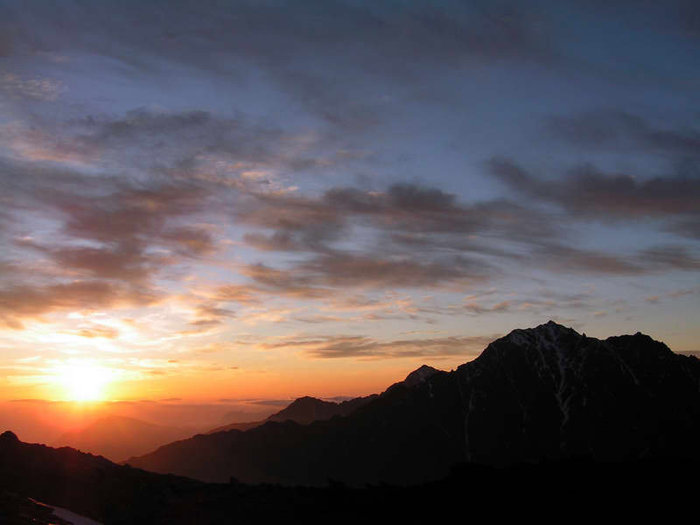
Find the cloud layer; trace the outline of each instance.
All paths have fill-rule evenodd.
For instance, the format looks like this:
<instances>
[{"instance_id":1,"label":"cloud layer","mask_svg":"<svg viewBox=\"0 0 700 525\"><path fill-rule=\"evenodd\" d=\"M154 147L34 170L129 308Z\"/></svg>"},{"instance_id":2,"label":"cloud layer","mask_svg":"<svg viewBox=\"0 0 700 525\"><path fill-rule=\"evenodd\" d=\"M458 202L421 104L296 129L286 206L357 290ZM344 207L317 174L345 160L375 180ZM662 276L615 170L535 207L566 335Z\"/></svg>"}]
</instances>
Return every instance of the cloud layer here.
<instances>
[{"instance_id":1,"label":"cloud layer","mask_svg":"<svg viewBox=\"0 0 700 525\"><path fill-rule=\"evenodd\" d=\"M197 374L288 377L312 364L341 376L351 361L416 362L434 359L453 366L473 355L491 335L554 318L594 331L646 330L687 350L698 333L687 319L698 304L694 285L700 265L700 108L697 103L697 7L685 0L654 4L535 0L525 8L519 2L444 1L436 2L274 1L28 2L0 0L0 347L7 357L0 364L22 372L8 388L21 390L57 362L75 357L106 360L130 380L183 387Z\"/></svg>"}]
</instances>

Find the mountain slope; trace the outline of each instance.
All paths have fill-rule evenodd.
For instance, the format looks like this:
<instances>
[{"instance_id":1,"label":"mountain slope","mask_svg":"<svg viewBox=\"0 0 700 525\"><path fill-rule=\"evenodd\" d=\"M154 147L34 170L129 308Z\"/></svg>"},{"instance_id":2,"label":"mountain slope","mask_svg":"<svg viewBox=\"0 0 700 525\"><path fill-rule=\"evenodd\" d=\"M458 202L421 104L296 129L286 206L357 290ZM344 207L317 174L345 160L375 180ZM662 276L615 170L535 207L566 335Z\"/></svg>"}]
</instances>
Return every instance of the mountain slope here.
<instances>
[{"instance_id":1,"label":"mountain slope","mask_svg":"<svg viewBox=\"0 0 700 525\"><path fill-rule=\"evenodd\" d=\"M309 424L315 421L319 421L328 420L336 416L346 416L367 403L372 400L375 396L360 397L338 403L329 401L325 401L312 397L306 396L297 399L287 407L281 411L270 416L267 421L283 422L288 421L292 421L301 424Z\"/></svg>"},{"instance_id":2,"label":"mountain slope","mask_svg":"<svg viewBox=\"0 0 700 525\"><path fill-rule=\"evenodd\" d=\"M695 358L674 354L664 345L641 334L597 340L552 322L531 329L517 330L490 344L478 358L451 372L412 373L421 380L400 382L346 417L304 425L269 422L252 430L222 432L173 443L145 456L131 459L129 463L152 471L176 473L210 481L222 481L234 476L242 481L323 484L330 478L358 484L369 482L417 483L444 476L453 464L465 461L499 466L525 462L582 457L602 461L698 455L695 443L700 436L700 362Z\"/></svg>"},{"instance_id":3,"label":"mountain slope","mask_svg":"<svg viewBox=\"0 0 700 525\"><path fill-rule=\"evenodd\" d=\"M95 421L83 429L65 433L52 443L56 446L69 446L87 452L104 456L114 461L121 461L132 456L145 453L166 443L192 435L192 430L154 424L132 418L117 416L109 416Z\"/></svg>"},{"instance_id":4,"label":"mountain slope","mask_svg":"<svg viewBox=\"0 0 700 525\"><path fill-rule=\"evenodd\" d=\"M488 464L506 464L518 461L535 461L542 458L591 457L597 460L612 460L690 452L693 448L691 436L697 437L700 423L700 362L694 358L675 354L664 345L640 333L630 336L611 337L603 341L581 335L572 330L551 322L532 330L517 330L491 344L478 359L458 369L465 433L465 459Z\"/></svg>"},{"instance_id":5,"label":"mountain slope","mask_svg":"<svg viewBox=\"0 0 700 525\"><path fill-rule=\"evenodd\" d=\"M206 433L209 434L231 430L238 430L245 431L262 425L269 421L280 422L291 421L304 425L317 421L327 420L337 416L346 416L373 399L376 396L359 397L338 403L307 396L297 399L280 411L261 421L240 423L234 423L216 428Z\"/></svg>"},{"instance_id":6,"label":"mountain slope","mask_svg":"<svg viewBox=\"0 0 700 525\"><path fill-rule=\"evenodd\" d=\"M541 521L561 521L561 509L574 509L580 521L596 521L602 514L614 521L637 521L656 517L670 521L678 521L695 511L695 486L687 481L697 473L698 462L644 460L614 464L574 461L555 462L501 469L466 464L454 469L449 476L434 483L404 488L377 486L355 489L333 483L324 488L285 487L268 485L250 486L237 483L207 484L174 476L165 476L111 463L105 459L66 448L54 449L42 445L23 443L11 431L0 434L0 524L63 523L33 499L87 516L107 525L165 524L280 523L325 524L449 522L457 512L464 512L464 496L469 494L469 518L508 521L521 520L529 514Z\"/></svg>"},{"instance_id":7,"label":"mountain slope","mask_svg":"<svg viewBox=\"0 0 700 525\"><path fill-rule=\"evenodd\" d=\"M10 431L0 434L0 492L9 492L29 497L51 505L62 507L105 523L105 517L110 515L112 523L129 523L131 514L137 510L146 517L160 511L160 507L169 494L176 492L184 493L195 490L203 484L172 476L163 476L117 465L104 458L80 452L70 448L55 449L42 445L23 443Z\"/></svg>"}]
</instances>

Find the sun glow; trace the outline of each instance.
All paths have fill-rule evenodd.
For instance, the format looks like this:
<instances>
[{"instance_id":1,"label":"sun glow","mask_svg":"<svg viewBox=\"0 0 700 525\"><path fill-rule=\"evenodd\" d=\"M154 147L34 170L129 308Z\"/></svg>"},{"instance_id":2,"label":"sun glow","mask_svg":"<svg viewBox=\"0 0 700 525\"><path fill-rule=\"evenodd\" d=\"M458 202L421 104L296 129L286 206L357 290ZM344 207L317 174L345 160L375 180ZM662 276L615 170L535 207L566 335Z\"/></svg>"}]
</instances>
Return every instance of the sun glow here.
<instances>
[{"instance_id":1,"label":"sun glow","mask_svg":"<svg viewBox=\"0 0 700 525\"><path fill-rule=\"evenodd\" d=\"M113 375L112 370L89 362L73 362L57 367L56 374L57 382L64 388L67 399L73 401L100 401L105 399L105 388L113 380Z\"/></svg>"}]
</instances>

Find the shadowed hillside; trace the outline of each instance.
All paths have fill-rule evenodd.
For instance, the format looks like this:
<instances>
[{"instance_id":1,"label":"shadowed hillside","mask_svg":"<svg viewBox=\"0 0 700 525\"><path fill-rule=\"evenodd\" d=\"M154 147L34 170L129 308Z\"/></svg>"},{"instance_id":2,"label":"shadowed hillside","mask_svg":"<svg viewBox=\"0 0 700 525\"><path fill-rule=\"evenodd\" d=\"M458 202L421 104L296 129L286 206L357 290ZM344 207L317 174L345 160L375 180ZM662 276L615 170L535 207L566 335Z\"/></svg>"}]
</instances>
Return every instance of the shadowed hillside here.
<instances>
[{"instance_id":1,"label":"shadowed hillside","mask_svg":"<svg viewBox=\"0 0 700 525\"><path fill-rule=\"evenodd\" d=\"M188 524L208 525L281 522L292 524L338 523L342 524L403 522L407 523L444 521L467 515L474 520L521 520L525 517L536 517L540 520L562 519L562 511L575 512L578 519L597 520L603 515L610 519L635 520L654 518L674 521L693 510L695 486L687 481L697 473L698 462L641 460L621 463L599 463L588 461L549 462L536 465L517 465L504 469L465 464L456 465L445 478L428 484L402 488L383 485L354 489L332 481L324 488L284 487L269 485L207 484L179 477L149 473L67 448L57 449L20 442L13 433L0 434L0 519L3 524L62 523L50 515L46 508L33 503L29 498L68 509L108 525L161 524L173 525Z\"/></svg>"}]
</instances>

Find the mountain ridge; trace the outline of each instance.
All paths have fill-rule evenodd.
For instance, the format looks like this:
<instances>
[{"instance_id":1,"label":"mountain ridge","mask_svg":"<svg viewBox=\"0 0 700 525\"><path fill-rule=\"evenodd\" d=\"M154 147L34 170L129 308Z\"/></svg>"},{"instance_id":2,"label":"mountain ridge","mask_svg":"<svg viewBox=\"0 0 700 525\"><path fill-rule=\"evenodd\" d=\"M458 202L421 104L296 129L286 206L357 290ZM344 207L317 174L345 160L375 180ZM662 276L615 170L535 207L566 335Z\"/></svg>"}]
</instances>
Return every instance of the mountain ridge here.
<instances>
[{"instance_id":1,"label":"mountain ridge","mask_svg":"<svg viewBox=\"0 0 700 525\"><path fill-rule=\"evenodd\" d=\"M160 472L170 472L209 481L222 481L234 476L242 481L316 485L332 478L351 483L379 482L418 483L444 476L454 464L464 461L495 466L579 457L602 461L698 454L692 440L700 437L700 365L697 359L675 354L665 345L641 334L610 337L604 340L591 338L551 321L531 329L517 329L489 344L480 356L450 372L432 372L421 381L398 382L348 416L304 425L270 422L250 430L217 433L167 445L150 454L128 460L132 465Z\"/></svg>"},{"instance_id":2,"label":"mountain ridge","mask_svg":"<svg viewBox=\"0 0 700 525\"><path fill-rule=\"evenodd\" d=\"M326 420L338 416L345 416L373 399L376 395L370 395L337 402L324 400L310 396L304 396L297 398L284 408L278 412L269 416L264 420L249 422L233 423L215 428L206 432L208 434L231 430L237 430L246 431L272 421L278 422L291 421L304 425L320 420Z\"/></svg>"},{"instance_id":3,"label":"mountain ridge","mask_svg":"<svg viewBox=\"0 0 700 525\"><path fill-rule=\"evenodd\" d=\"M64 433L51 443L56 446L69 446L76 449L104 456L113 461L121 461L133 456L147 452L163 444L192 435L193 429L168 426L152 423L135 418L117 415L109 415L97 419L81 429Z\"/></svg>"},{"instance_id":4,"label":"mountain ridge","mask_svg":"<svg viewBox=\"0 0 700 525\"><path fill-rule=\"evenodd\" d=\"M456 465L445 478L430 483L407 487L374 484L354 489L331 479L321 488L246 485L241 483L209 484L177 476L157 474L113 463L103 458L65 447L58 449L39 444L23 443L11 431L0 434L0 522L9 524L42 523L46 525L62 523L43 503L63 508L109 525L164 524L172 525L197 523L202 525L228 523L277 522L310 524L335 522L349 525L363 520L371 523L447 521L453 517L466 493L478 504L469 512L476 517L522 519L524 509L528 509L545 494L555 505L537 505L538 519L561 520L561 508L575 508L579 518L592 521L604 515L612 519L636 520L652 516L683 517L694 511L695 488L686 481L696 474L699 463L695 461L664 461L642 460L606 463L575 460L516 466L504 469L468 464Z\"/></svg>"}]
</instances>

